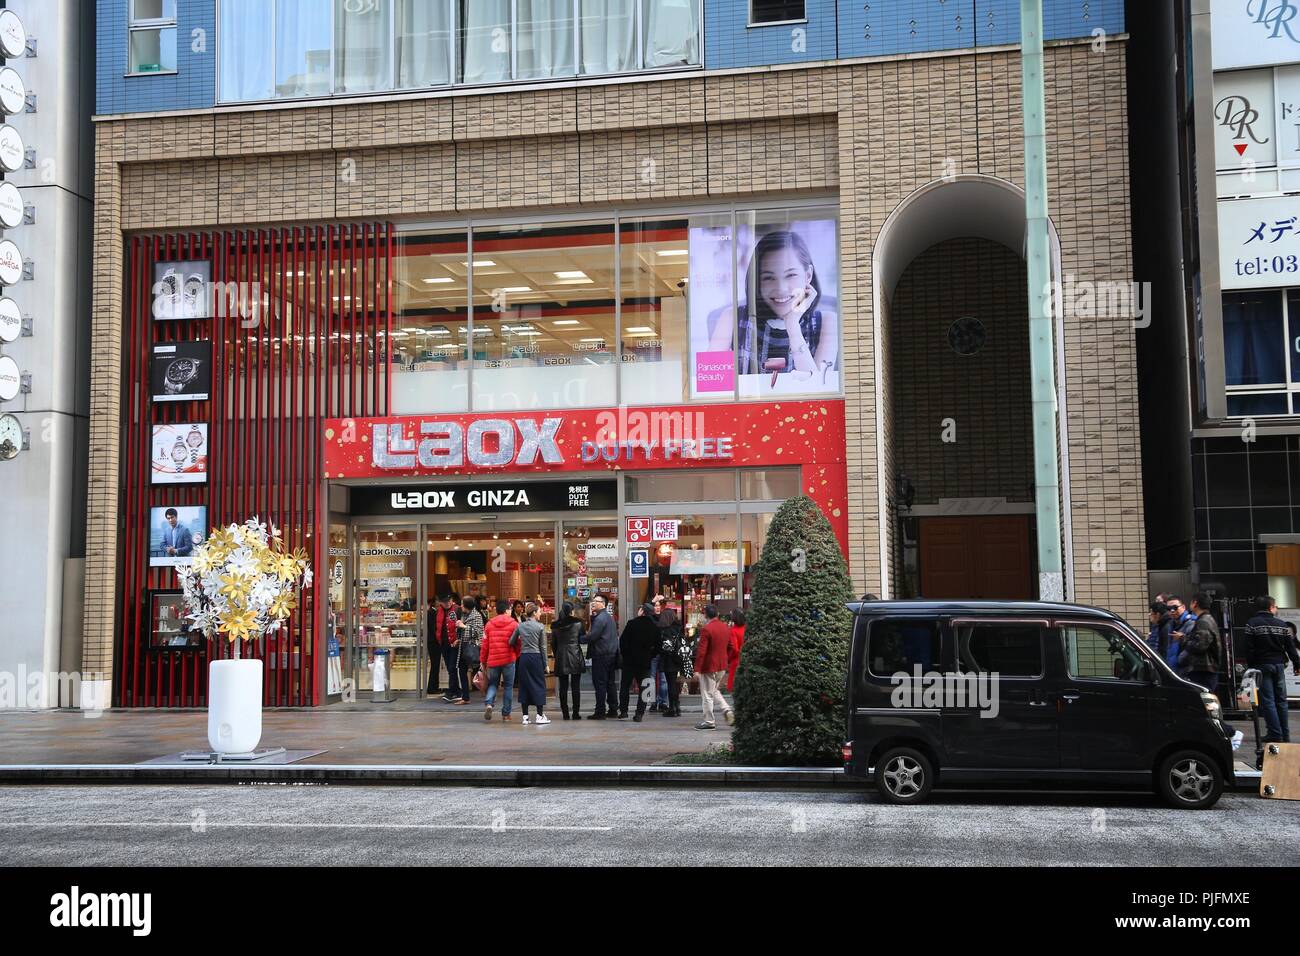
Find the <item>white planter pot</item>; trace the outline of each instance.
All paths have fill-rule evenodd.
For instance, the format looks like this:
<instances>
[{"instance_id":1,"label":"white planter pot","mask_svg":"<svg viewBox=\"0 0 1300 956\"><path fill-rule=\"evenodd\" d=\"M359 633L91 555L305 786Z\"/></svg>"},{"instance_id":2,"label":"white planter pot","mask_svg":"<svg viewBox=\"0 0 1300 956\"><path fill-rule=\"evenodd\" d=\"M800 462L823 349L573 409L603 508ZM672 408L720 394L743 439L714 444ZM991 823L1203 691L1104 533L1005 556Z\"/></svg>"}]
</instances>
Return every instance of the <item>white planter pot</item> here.
<instances>
[{"instance_id":1,"label":"white planter pot","mask_svg":"<svg viewBox=\"0 0 1300 956\"><path fill-rule=\"evenodd\" d=\"M263 662L257 659L212 660L209 670L209 691L208 741L212 751L220 753L247 753L256 749L262 734L262 698Z\"/></svg>"}]
</instances>

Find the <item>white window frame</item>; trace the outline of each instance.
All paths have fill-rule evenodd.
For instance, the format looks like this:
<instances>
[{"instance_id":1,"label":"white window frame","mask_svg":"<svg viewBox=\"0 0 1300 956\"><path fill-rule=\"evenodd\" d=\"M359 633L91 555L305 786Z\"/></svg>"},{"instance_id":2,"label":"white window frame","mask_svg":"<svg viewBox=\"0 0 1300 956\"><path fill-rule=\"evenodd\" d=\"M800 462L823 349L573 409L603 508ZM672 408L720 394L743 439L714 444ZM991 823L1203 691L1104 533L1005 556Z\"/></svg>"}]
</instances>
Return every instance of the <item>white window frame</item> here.
<instances>
[{"instance_id":1,"label":"white window frame","mask_svg":"<svg viewBox=\"0 0 1300 956\"><path fill-rule=\"evenodd\" d=\"M128 20L127 43L127 70L125 75L129 77L152 77L178 74L179 69L151 71L137 71L132 69L132 38L134 34L155 31L160 31L170 28L177 31L177 44L176 57L179 64L179 45L178 14L171 17L153 18L136 18L136 0L128 0L127 16Z\"/></svg>"},{"instance_id":2,"label":"white window frame","mask_svg":"<svg viewBox=\"0 0 1300 956\"><path fill-rule=\"evenodd\" d=\"M754 17L754 5L753 0L749 0L748 8L747 29L804 24L808 23L807 10L808 0L804 0L804 16L800 18L772 21L756 21Z\"/></svg>"},{"instance_id":3,"label":"white window frame","mask_svg":"<svg viewBox=\"0 0 1300 956\"><path fill-rule=\"evenodd\" d=\"M351 93L338 93L336 86L337 26L333 8L330 15L330 92L322 96L292 97L273 96L269 99L251 100L226 99L221 88L221 61L224 38L220 30L222 0L216 0L217 45L217 105L224 106L270 103L303 102L332 98L406 97L413 93L499 87L517 84L538 85L574 85L588 80L699 71L704 70L705 32L702 0L692 0L697 27L697 46L700 62L696 64L651 68L646 66L645 51L644 2L639 0L634 4L635 64L631 70L609 73L585 73L581 71L582 55L580 21L582 0L570 0L572 6L574 70L572 74L551 78L518 79L517 49L518 31L517 1L512 0L510 7L511 68L509 80L483 84L467 84L460 80L460 0L439 0L449 6L450 83L435 86L401 87L397 83L396 28L396 0L389 0L390 41L392 46L387 87L379 90ZM274 92L277 67L275 60L275 39L278 28L278 0L264 0L274 4L271 44L271 73ZM156 29L158 24L175 26L174 21L148 21L150 29ZM154 76L160 73L141 73L128 75ZM135 0L128 0L132 12Z\"/></svg>"}]
</instances>

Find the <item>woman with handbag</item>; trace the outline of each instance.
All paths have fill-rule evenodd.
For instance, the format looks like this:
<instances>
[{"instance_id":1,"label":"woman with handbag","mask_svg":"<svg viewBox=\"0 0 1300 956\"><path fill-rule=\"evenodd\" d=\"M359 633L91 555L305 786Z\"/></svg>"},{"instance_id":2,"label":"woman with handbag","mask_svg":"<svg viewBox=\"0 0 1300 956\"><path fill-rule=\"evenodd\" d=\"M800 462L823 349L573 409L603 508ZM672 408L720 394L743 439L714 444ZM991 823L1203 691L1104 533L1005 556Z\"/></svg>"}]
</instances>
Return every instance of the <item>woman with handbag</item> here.
<instances>
[{"instance_id":1,"label":"woman with handbag","mask_svg":"<svg viewBox=\"0 0 1300 956\"><path fill-rule=\"evenodd\" d=\"M586 669L583 650L581 646L584 635L583 621L573 615L573 605L566 601L562 606L560 617L553 623L551 631L551 647L557 677L559 702L564 720L581 720L580 706L581 696L581 678ZM570 691L572 698L572 711L569 702Z\"/></svg>"},{"instance_id":2,"label":"woman with handbag","mask_svg":"<svg viewBox=\"0 0 1300 956\"><path fill-rule=\"evenodd\" d=\"M520 692L519 696L522 709L522 724L530 724L530 707L536 707L535 725L545 725L551 722L544 712L546 697L546 642L544 629L539 620L539 607L530 601L525 607L523 620L519 623L511 639L512 643L518 643L519 651L517 676Z\"/></svg>"},{"instance_id":3,"label":"woman with handbag","mask_svg":"<svg viewBox=\"0 0 1300 956\"><path fill-rule=\"evenodd\" d=\"M461 697L454 702L458 705L465 705L469 703L470 682L470 672L474 672L475 686L481 689L478 677L480 669L480 661L484 622L474 597L466 596L462 602L463 615L457 623L458 637L456 646L458 650L457 664Z\"/></svg>"},{"instance_id":4,"label":"woman with handbag","mask_svg":"<svg viewBox=\"0 0 1300 956\"><path fill-rule=\"evenodd\" d=\"M692 665L692 657L675 610L671 608L665 608L661 614L659 623L661 640L660 651L660 669L667 679L668 701L667 706L659 712L665 717L680 717L680 681Z\"/></svg>"}]
</instances>

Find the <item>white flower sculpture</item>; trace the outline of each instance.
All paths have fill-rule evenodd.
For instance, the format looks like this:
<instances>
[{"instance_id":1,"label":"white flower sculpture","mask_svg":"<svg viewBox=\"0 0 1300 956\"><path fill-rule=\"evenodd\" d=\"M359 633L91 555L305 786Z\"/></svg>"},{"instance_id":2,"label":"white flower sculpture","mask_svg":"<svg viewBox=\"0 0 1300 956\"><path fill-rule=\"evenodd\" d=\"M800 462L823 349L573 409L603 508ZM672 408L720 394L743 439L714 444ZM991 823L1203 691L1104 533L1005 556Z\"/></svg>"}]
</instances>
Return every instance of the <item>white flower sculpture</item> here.
<instances>
[{"instance_id":1,"label":"white flower sculpture","mask_svg":"<svg viewBox=\"0 0 1300 956\"><path fill-rule=\"evenodd\" d=\"M278 529L255 518L214 531L211 536L194 550L192 564L176 568L181 581L186 611L194 629L210 638L225 634L229 641L256 639L278 631L297 606L297 590L311 587L312 574L305 550L286 551Z\"/></svg>"}]
</instances>

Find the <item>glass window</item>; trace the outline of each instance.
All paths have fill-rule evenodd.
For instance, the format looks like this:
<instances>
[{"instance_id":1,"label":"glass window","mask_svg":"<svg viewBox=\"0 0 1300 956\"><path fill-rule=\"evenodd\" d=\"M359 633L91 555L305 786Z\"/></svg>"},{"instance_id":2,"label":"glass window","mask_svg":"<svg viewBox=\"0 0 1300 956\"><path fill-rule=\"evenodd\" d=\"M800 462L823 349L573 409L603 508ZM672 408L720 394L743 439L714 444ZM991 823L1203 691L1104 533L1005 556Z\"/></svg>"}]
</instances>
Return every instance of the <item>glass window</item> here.
<instances>
[{"instance_id":1,"label":"glass window","mask_svg":"<svg viewBox=\"0 0 1300 956\"><path fill-rule=\"evenodd\" d=\"M460 0L460 47L461 81L468 84L505 82L511 78L510 0Z\"/></svg>"},{"instance_id":2,"label":"glass window","mask_svg":"<svg viewBox=\"0 0 1300 956\"><path fill-rule=\"evenodd\" d=\"M129 73L175 72L177 67L176 22L176 0L131 0L129 12Z\"/></svg>"},{"instance_id":3,"label":"glass window","mask_svg":"<svg viewBox=\"0 0 1300 956\"><path fill-rule=\"evenodd\" d=\"M1225 381L1228 386L1280 384L1287 382L1285 341L1283 329L1283 296L1276 292L1236 292L1225 292L1223 299Z\"/></svg>"},{"instance_id":4,"label":"glass window","mask_svg":"<svg viewBox=\"0 0 1300 956\"><path fill-rule=\"evenodd\" d=\"M640 67L636 38L636 0L579 0L580 10L579 36L581 48L581 72L585 74L617 73L635 70Z\"/></svg>"},{"instance_id":5,"label":"glass window","mask_svg":"<svg viewBox=\"0 0 1300 956\"><path fill-rule=\"evenodd\" d=\"M220 6L220 90L223 101L243 101L269 99L275 95L273 73L274 4L265 0L222 0Z\"/></svg>"},{"instance_id":6,"label":"glass window","mask_svg":"<svg viewBox=\"0 0 1300 956\"><path fill-rule=\"evenodd\" d=\"M1294 289L1287 291L1287 311L1289 338L1287 352L1289 356L1290 370L1290 380L1293 384L1300 383L1300 290Z\"/></svg>"},{"instance_id":7,"label":"glass window","mask_svg":"<svg viewBox=\"0 0 1300 956\"><path fill-rule=\"evenodd\" d=\"M704 607L712 603L724 617L738 606L737 579L736 514L702 515L683 514L679 516L655 516L656 524L662 528L666 522L673 522L662 536L649 545L649 578L632 580L633 594L638 604L650 600L656 595L665 595L669 606L676 611L689 630L696 630L705 623Z\"/></svg>"},{"instance_id":8,"label":"glass window","mask_svg":"<svg viewBox=\"0 0 1300 956\"><path fill-rule=\"evenodd\" d=\"M804 0L751 0L751 24L768 24L804 20L806 16Z\"/></svg>"},{"instance_id":9,"label":"glass window","mask_svg":"<svg viewBox=\"0 0 1300 956\"><path fill-rule=\"evenodd\" d=\"M1071 678L1137 681L1145 680L1142 654L1116 631L1089 627L1067 626L1062 629L1068 674Z\"/></svg>"},{"instance_id":10,"label":"glass window","mask_svg":"<svg viewBox=\"0 0 1300 956\"><path fill-rule=\"evenodd\" d=\"M624 617L618 607L619 560L617 550L619 527L617 523L603 524L588 524L584 522L566 522L563 529L562 578L560 582L562 599L573 604L577 614L584 622L588 620L588 602L597 593L605 595L610 609L618 618Z\"/></svg>"},{"instance_id":11,"label":"glass window","mask_svg":"<svg viewBox=\"0 0 1300 956\"><path fill-rule=\"evenodd\" d=\"M743 578L742 609L749 607L754 590L756 565L761 557L762 551L771 522L775 516L775 511L758 514L742 514L740 518L741 526L740 556Z\"/></svg>"},{"instance_id":12,"label":"glass window","mask_svg":"<svg viewBox=\"0 0 1300 956\"><path fill-rule=\"evenodd\" d=\"M742 501L784 501L800 493L799 483L800 477L799 469L744 470L740 471L741 485L740 497Z\"/></svg>"},{"instance_id":13,"label":"glass window","mask_svg":"<svg viewBox=\"0 0 1300 956\"><path fill-rule=\"evenodd\" d=\"M689 229L687 220L655 220L634 219L621 221L619 238L622 323L622 383L624 404L675 403L690 397L686 387L688 371L687 310L688 250Z\"/></svg>"},{"instance_id":14,"label":"glass window","mask_svg":"<svg viewBox=\"0 0 1300 956\"><path fill-rule=\"evenodd\" d=\"M356 533L357 555L357 586L354 610L352 670L358 690L372 690L376 651L386 651L387 683L393 690L416 690L421 686L419 671L420 598L418 588L418 530L400 530L358 529Z\"/></svg>"},{"instance_id":15,"label":"glass window","mask_svg":"<svg viewBox=\"0 0 1300 956\"><path fill-rule=\"evenodd\" d=\"M938 622L933 620L879 620L872 623L868 638L867 662L868 670L874 676L888 678L901 672L913 677L914 668L919 666L923 674L938 671L940 664L940 630Z\"/></svg>"},{"instance_id":16,"label":"glass window","mask_svg":"<svg viewBox=\"0 0 1300 956\"><path fill-rule=\"evenodd\" d=\"M571 76L575 74L573 0L516 0L516 78L521 80Z\"/></svg>"},{"instance_id":17,"label":"glass window","mask_svg":"<svg viewBox=\"0 0 1300 956\"><path fill-rule=\"evenodd\" d=\"M783 395L838 392L840 388L839 281L837 223L834 210L760 210L738 213L736 230L739 300L736 312L737 370L741 398L771 398Z\"/></svg>"},{"instance_id":18,"label":"glass window","mask_svg":"<svg viewBox=\"0 0 1300 956\"><path fill-rule=\"evenodd\" d=\"M412 88L445 85L452 81L451 6L443 0L400 0L397 10L397 87Z\"/></svg>"},{"instance_id":19,"label":"glass window","mask_svg":"<svg viewBox=\"0 0 1300 956\"><path fill-rule=\"evenodd\" d=\"M389 5L371 0L335 0L335 93L368 92L390 88L392 68L390 57L393 48Z\"/></svg>"},{"instance_id":20,"label":"glass window","mask_svg":"<svg viewBox=\"0 0 1300 956\"><path fill-rule=\"evenodd\" d=\"M735 393L735 356L734 337L735 267L733 233L734 218L729 212L691 217L689 223L687 297L691 360L688 372L691 398L707 400L732 400Z\"/></svg>"},{"instance_id":21,"label":"glass window","mask_svg":"<svg viewBox=\"0 0 1300 956\"><path fill-rule=\"evenodd\" d=\"M731 471L715 472L661 473L646 472L627 476L626 500L630 503L725 501L735 501L735 473Z\"/></svg>"},{"instance_id":22,"label":"glass window","mask_svg":"<svg viewBox=\"0 0 1300 956\"><path fill-rule=\"evenodd\" d=\"M130 58L129 69L131 73L151 73L175 71L177 67L176 52L176 31L175 27L156 29L131 29L130 34Z\"/></svg>"},{"instance_id":23,"label":"glass window","mask_svg":"<svg viewBox=\"0 0 1300 956\"><path fill-rule=\"evenodd\" d=\"M987 624L961 624L957 629L958 667L962 673L998 673L1004 677L1034 677L1043 674L1042 634L1040 626L1036 624L991 623Z\"/></svg>"},{"instance_id":24,"label":"glass window","mask_svg":"<svg viewBox=\"0 0 1300 956\"><path fill-rule=\"evenodd\" d=\"M469 406L469 331L467 319L468 235L462 230L440 233L399 235L395 259L393 343L393 413L466 412Z\"/></svg>"},{"instance_id":25,"label":"glass window","mask_svg":"<svg viewBox=\"0 0 1300 956\"><path fill-rule=\"evenodd\" d=\"M538 225L473 231L474 334L474 408L483 409L601 407L615 402L614 226L611 222Z\"/></svg>"},{"instance_id":26,"label":"glass window","mask_svg":"<svg viewBox=\"0 0 1300 956\"><path fill-rule=\"evenodd\" d=\"M644 41L644 64L647 69L700 64L698 0L643 0L642 17Z\"/></svg>"},{"instance_id":27,"label":"glass window","mask_svg":"<svg viewBox=\"0 0 1300 956\"><path fill-rule=\"evenodd\" d=\"M1287 415L1287 393L1279 392L1274 394L1228 394L1227 399L1227 414L1231 417L1245 417L1269 415Z\"/></svg>"},{"instance_id":28,"label":"glass window","mask_svg":"<svg viewBox=\"0 0 1300 956\"><path fill-rule=\"evenodd\" d=\"M304 97L328 95L331 91L332 35L332 0L277 0L275 31L275 94L279 97Z\"/></svg>"}]
</instances>

